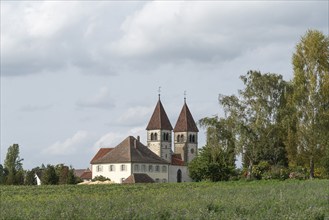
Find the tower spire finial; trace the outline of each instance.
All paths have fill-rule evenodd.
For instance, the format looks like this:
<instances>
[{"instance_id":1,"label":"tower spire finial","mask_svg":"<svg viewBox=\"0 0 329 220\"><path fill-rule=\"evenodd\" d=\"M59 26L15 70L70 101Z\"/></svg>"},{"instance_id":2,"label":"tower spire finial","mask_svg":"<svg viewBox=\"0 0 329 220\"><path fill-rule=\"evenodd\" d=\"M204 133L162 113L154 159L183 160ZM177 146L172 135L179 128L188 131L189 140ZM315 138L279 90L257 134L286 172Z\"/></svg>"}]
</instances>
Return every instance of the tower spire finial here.
<instances>
[{"instance_id":1,"label":"tower spire finial","mask_svg":"<svg viewBox=\"0 0 329 220\"><path fill-rule=\"evenodd\" d=\"M186 97L187 93L186 95L186 89L184 92L184 103L186 103Z\"/></svg>"},{"instance_id":2,"label":"tower spire finial","mask_svg":"<svg viewBox=\"0 0 329 220\"><path fill-rule=\"evenodd\" d=\"M159 86L158 91L158 95L160 101L161 90L161 86Z\"/></svg>"}]
</instances>

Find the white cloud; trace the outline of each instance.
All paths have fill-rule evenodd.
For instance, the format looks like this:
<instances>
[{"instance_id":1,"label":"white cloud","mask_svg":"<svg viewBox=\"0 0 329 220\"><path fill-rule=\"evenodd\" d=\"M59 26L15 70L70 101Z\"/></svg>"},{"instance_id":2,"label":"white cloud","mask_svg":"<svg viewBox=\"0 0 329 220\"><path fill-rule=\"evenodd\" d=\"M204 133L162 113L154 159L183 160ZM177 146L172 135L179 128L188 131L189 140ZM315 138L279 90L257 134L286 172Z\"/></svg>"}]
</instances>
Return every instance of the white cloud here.
<instances>
[{"instance_id":1,"label":"white cloud","mask_svg":"<svg viewBox=\"0 0 329 220\"><path fill-rule=\"evenodd\" d=\"M124 34L122 38L112 44L113 48L122 56L127 58L132 57L139 59L146 57L149 65L150 60L157 60L161 62L173 62L190 60L206 62L231 60L243 55L246 51L263 47L272 42L280 42L292 39L291 37L305 32L305 23L313 26L320 23L319 19L326 19L326 9L319 4L315 4L308 2L303 2L297 5L291 2L225 2L227 1L209 2L188 1L180 2L166 2L156 1L154 2L149 2L139 11L129 17L123 24L121 28ZM322 22L321 28L326 28L326 23ZM326 6L324 2L322 6Z\"/></svg>"},{"instance_id":2,"label":"white cloud","mask_svg":"<svg viewBox=\"0 0 329 220\"><path fill-rule=\"evenodd\" d=\"M75 105L81 108L98 108L107 109L112 108L115 106L109 90L107 87L103 87L101 88L100 88L96 95L89 97L85 98L87 99L79 100Z\"/></svg>"},{"instance_id":3,"label":"white cloud","mask_svg":"<svg viewBox=\"0 0 329 220\"><path fill-rule=\"evenodd\" d=\"M49 155L47 154L56 155L72 155L79 151L84 149L85 147L89 147L90 146L86 146L86 142L90 142L91 136L87 131L78 131L71 137L63 141L58 141L47 148L43 150L43 153Z\"/></svg>"},{"instance_id":4,"label":"white cloud","mask_svg":"<svg viewBox=\"0 0 329 220\"><path fill-rule=\"evenodd\" d=\"M121 125L125 125L134 126L140 124L144 124L150 116L154 107L149 107L139 106L135 106L137 107L132 107L127 109L117 120L117 123Z\"/></svg>"},{"instance_id":5,"label":"white cloud","mask_svg":"<svg viewBox=\"0 0 329 220\"><path fill-rule=\"evenodd\" d=\"M105 134L98 139L94 144L93 148L97 151L97 149L102 148L106 148L110 147L112 148L116 146L123 141L126 137L131 136L135 136L135 137L139 136L141 137L141 141L146 140L146 132L144 127L134 127L128 131L124 132L110 132Z\"/></svg>"}]
</instances>

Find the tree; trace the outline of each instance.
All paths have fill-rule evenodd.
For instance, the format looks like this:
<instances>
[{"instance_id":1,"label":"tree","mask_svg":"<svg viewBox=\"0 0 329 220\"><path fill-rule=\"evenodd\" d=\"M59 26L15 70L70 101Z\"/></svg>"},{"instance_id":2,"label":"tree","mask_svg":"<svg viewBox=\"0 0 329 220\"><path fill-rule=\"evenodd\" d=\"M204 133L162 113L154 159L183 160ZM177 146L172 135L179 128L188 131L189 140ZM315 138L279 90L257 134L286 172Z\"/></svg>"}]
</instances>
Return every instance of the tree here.
<instances>
[{"instance_id":1,"label":"tree","mask_svg":"<svg viewBox=\"0 0 329 220\"><path fill-rule=\"evenodd\" d=\"M219 95L219 101L224 110L225 116L232 126L233 136L236 142L236 151L243 154L243 163L246 168L248 165L248 177L250 177L253 165L263 161L267 161L272 165L287 165L287 161L284 140L284 132L282 132L283 114L285 107L285 95L287 84L283 79L281 75L271 73L263 74L257 71L249 71L246 75L240 77L246 87L242 90L239 90L239 97L234 95L230 96Z\"/></svg>"},{"instance_id":2,"label":"tree","mask_svg":"<svg viewBox=\"0 0 329 220\"><path fill-rule=\"evenodd\" d=\"M6 175L5 173L5 169L4 169L2 164L0 164L0 183L1 185L5 183L5 179Z\"/></svg>"},{"instance_id":3,"label":"tree","mask_svg":"<svg viewBox=\"0 0 329 220\"><path fill-rule=\"evenodd\" d=\"M8 174L6 178L6 184L10 184L8 185L15 184L22 184L22 173L23 169L22 164L23 158L22 160L19 156L19 145L17 144L13 144L13 145L9 147L7 152L5 161L4 162L4 167L8 172Z\"/></svg>"},{"instance_id":4,"label":"tree","mask_svg":"<svg viewBox=\"0 0 329 220\"><path fill-rule=\"evenodd\" d=\"M26 171L25 179L24 184L27 185L37 185L37 181L35 175L36 171L37 170L34 169Z\"/></svg>"},{"instance_id":5,"label":"tree","mask_svg":"<svg viewBox=\"0 0 329 220\"><path fill-rule=\"evenodd\" d=\"M225 156L226 157L225 153L220 153L215 156L213 147L205 146L200 151L197 157L192 160L188 165L189 170L189 174L192 179L196 181L209 180L213 182L220 181L225 181L229 179L234 170L234 166L229 166L225 161Z\"/></svg>"},{"instance_id":6,"label":"tree","mask_svg":"<svg viewBox=\"0 0 329 220\"><path fill-rule=\"evenodd\" d=\"M48 164L46 168L46 169L43 170L42 176L41 180L42 184L47 185L54 185L58 184L59 177L58 176L56 173L55 167L52 165Z\"/></svg>"},{"instance_id":7,"label":"tree","mask_svg":"<svg viewBox=\"0 0 329 220\"><path fill-rule=\"evenodd\" d=\"M328 133L329 129L329 37L316 30L309 30L301 39L297 46L292 60L294 72L293 83L293 100L296 110L295 118L296 116L297 152L301 156L308 161L310 169L310 178L314 178L314 168L316 161L321 161L321 157L326 154L326 152L329 146L329 137Z\"/></svg>"}]
</instances>

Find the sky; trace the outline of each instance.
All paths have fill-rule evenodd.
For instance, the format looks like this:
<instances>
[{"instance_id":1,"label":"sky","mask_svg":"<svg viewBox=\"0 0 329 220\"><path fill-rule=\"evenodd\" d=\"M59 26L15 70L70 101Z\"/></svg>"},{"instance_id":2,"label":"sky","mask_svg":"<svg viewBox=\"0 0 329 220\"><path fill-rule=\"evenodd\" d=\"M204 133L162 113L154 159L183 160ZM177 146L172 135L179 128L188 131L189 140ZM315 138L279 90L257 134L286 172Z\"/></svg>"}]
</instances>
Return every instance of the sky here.
<instances>
[{"instance_id":1,"label":"sky","mask_svg":"<svg viewBox=\"0 0 329 220\"><path fill-rule=\"evenodd\" d=\"M114 147L129 135L140 136L142 143L146 144L146 127L158 100L158 88L161 87L161 100L173 127L184 103L184 90L186 93L187 103L195 120L216 115L223 116L218 101L218 94L230 95L235 94L244 87L239 77L252 70L282 74L285 80L291 80L293 76L291 60L296 45L308 29L316 29L322 31L325 35L329 36L329 1L144 1L11 1L1 0L1 9L1 163L3 163L9 146L15 143L20 145L20 157L24 159L23 166L27 170L42 165L63 163L77 168L89 168L89 162L100 147ZM199 148L205 144L205 129L199 129Z\"/></svg>"}]
</instances>

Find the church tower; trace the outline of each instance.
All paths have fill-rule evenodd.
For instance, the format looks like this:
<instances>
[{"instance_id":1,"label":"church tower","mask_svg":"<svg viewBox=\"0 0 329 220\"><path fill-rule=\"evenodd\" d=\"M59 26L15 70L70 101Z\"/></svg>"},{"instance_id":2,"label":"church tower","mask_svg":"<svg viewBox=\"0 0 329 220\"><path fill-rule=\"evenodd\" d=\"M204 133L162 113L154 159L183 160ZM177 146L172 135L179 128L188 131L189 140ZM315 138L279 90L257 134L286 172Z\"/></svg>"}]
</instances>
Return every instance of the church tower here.
<instances>
[{"instance_id":1,"label":"church tower","mask_svg":"<svg viewBox=\"0 0 329 220\"><path fill-rule=\"evenodd\" d=\"M184 98L184 104L174 129L174 153L176 154L180 154L182 159L185 163L186 164L190 162L197 154L198 146L198 133L199 131L194 120L190 111L186 103L186 98Z\"/></svg>"},{"instance_id":2,"label":"church tower","mask_svg":"<svg viewBox=\"0 0 329 220\"><path fill-rule=\"evenodd\" d=\"M172 131L173 129L171 124L164 109L160 99L160 95L159 94L159 99L149 122L146 129L147 131L147 144L150 150L151 150L160 157L168 161L169 162L171 162L172 146Z\"/></svg>"}]
</instances>

